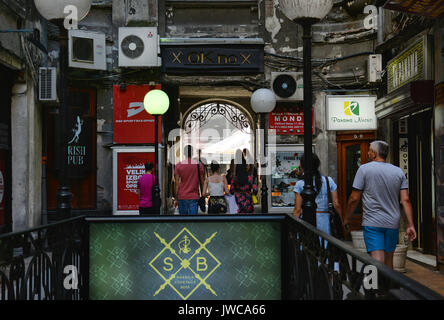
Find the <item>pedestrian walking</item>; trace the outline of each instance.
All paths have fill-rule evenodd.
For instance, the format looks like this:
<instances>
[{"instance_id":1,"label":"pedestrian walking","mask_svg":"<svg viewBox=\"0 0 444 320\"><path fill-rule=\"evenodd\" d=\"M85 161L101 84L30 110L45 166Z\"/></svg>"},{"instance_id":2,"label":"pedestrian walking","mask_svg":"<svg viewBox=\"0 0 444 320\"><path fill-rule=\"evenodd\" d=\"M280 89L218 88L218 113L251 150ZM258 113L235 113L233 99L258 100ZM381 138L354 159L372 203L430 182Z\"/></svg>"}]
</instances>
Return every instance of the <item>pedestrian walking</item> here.
<instances>
[{"instance_id":1,"label":"pedestrian walking","mask_svg":"<svg viewBox=\"0 0 444 320\"><path fill-rule=\"evenodd\" d=\"M208 205L208 214L223 214L227 213L227 204L224 197L225 193L229 193L227 180L225 176L220 176L220 166L218 163L212 162L210 168L211 166L211 175L206 179L204 184L203 191L205 196L209 196Z\"/></svg>"},{"instance_id":2,"label":"pedestrian walking","mask_svg":"<svg viewBox=\"0 0 444 320\"><path fill-rule=\"evenodd\" d=\"M198 151L198 159L200 163L204 166L204 172L205 170L204 177L207 178L209 174L208 173L208 168L207 168L208 166L206 158L205 158L201 156L202 152L202 151L200 148Z\"/></svg>"},{"instance_id":3,"label":"pedestrian walking","mask_svg":"<svg viewBox=\"0 0 444 320\"><path fill-rule=\"evenodd\" d=\"M247 166L247 170L248 174L252 176L253 178L254 183L258 184L257 183L258 173L257 166L254 162L254 160L251 154L247 148L244 148L242 152L243 158L245 159Z\"/></svg>"},{"instance_id":4,"label":"pedestrian walking","mask_svg":"<svg viewBox=\"0 0 444 320\"><path fill-rule=\"evenodd\" d=\"M349 198L347 206L346 216L344 220L344 226L348 228L350 218L362 197L363 211L362 227L367 250L373 258L393 268L393 255L398 241L400 214L400 203L402 204L408 223L406 234L412 242L416 237L416 233L413 222L413 211L409 197L407 180L403 172L400 168L386 162L389 151L389 146L386 142L377 140L370 143L368 154L370 162L360 166L356 173L352 187L353 189Z\"/></svg>"},{"instance_id":5,"label":"pedestrian walking","mask_svg":"<svg viewBox=\"0 0 444 320\"><path fill-rule=\"evenodd\" d=\"M179 214L187 214L194 215L198 213L198 201L200 197L200 193L199 172L201 181L205 180L204 173L205 175L204 165L198 160L192 159L193 150L191 145L186 145L184 148L184 153L187 158L177 164L174 172L175 188L175 206L178 206L179 210Z\"/></svg>"},{"instance_id":6,"label":"pedestrian walking","mask_svg":"<svg viewBox=\"0 0 444 320\"><path fill-rule=\"evenodd\" d=\"M145 173L139 179L137 185L137 190L139 198L139 215L148 215L157 214L154 207L153 208L152 190L155 183L155 177L153 173L153 168L154 166L152 162L147 162L145 165Z\"/></svg>"},{"instance_id":7,"label":"pedestrian walking","mask_svg":"<svg viewBox=\"0 0 444 320\"><path fill-rule=\"evenodd\" d=\"M337 185L331 177L328 177L328 182L330 190L327 189L327 183L326 176L321 175L319 170L320 166L320 160L316 154L312 154L313 184L315 193L316 213L316 227L320 230L331 235L330 215L328 207L328 193L331 192L331 197L334 208L339 215L341 215L341 208L338 197ZM300 219L302 211L302 193L305 183L303 177L302 180L298 180L294 188L295 196L295 204L293 214ZM303 155L300 162L300 169L303 173L303 166L306 157Z\"/></svg>"},{"instance_id":8,"label":"pedestrian walking","mask_svg":"<svg viewBox=\"0 0 444 320\"><path fill-rule=\"evenodd\" d=\"M254 213L254 206L252 196L257 194L257 186L254 182L252 176L248 174L246 160L242 159L240 164L236 164L235 174L232 179L231 184L230 192L235 195L237 206L238 204L238 213Z\"/></svg>"},{"instance_id":9,"label":"pedestrian walking","mask_svg":"<svg viewBox=\"0 0 444 320\"><path fill-rule=\"evenodd\" d=\"M235 169L235 160L233 159L232 158L229 167L229 168L226 172L226 178L229 185L231 184L231 181L233 177Z\"/></svg>"}]
</instances>

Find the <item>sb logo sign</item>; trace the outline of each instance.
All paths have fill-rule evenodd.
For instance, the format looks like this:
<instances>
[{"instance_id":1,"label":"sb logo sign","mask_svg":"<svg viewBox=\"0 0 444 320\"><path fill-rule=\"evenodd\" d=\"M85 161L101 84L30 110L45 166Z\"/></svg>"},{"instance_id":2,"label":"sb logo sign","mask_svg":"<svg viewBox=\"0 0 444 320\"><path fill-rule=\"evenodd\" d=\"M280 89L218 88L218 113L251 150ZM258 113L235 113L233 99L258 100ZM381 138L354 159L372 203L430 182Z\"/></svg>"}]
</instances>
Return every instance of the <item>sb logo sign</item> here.
<instances>
[{"instance_id":1,"label":"sb logo sign","mask_svg":"<svg viewBox=\"0 0 444 320\"><path fill-rule=\"evenodd\" d=\"M156 232L154 233L164 247L154 259L149 264L154 270L164 281L154 294L157 295L168 287L177 293L183 300L187 300L198 288L202 286L216 296L218 295L207 280L221 264L219 260L209 251L207 247L218 233L216 231L202 243L186 228L184 228L169 242Z\"/></svg>"}]
</instances>

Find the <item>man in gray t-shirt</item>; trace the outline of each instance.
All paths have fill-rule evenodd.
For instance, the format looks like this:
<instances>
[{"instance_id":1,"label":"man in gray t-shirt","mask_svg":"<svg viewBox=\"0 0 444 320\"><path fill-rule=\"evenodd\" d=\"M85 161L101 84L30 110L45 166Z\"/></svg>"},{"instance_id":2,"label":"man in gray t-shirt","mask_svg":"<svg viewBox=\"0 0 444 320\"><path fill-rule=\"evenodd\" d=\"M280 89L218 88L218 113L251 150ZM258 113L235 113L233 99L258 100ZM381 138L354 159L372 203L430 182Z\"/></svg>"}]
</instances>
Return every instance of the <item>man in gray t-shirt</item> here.
<instances>
[{"instance_id":1,"label":"man in gray t-shirt","mask_svg":"<svg viewBox=\"0 0 444 320\"><path fill-rule=\"evenodd\" d=\"M369 153L368 152L370 162L360 166L356 174L353 184L353 190L350 196L347 206L346 216L343 223L347 227L351 215L355 210L362 196L363 210L364 212L362 222L365 243L368 251L372 257L380 261L393 268L393 253L396 248L398 237L400 214L400 203L402 204L408 221L407 235L412 242L416 237L416 233L413 222L412 213L412 207L409 198L407 181L405 175L399 167L386 163L389 147L387 143L383 141L375 141L370 144Z\"/></svg>"}]
</instances>

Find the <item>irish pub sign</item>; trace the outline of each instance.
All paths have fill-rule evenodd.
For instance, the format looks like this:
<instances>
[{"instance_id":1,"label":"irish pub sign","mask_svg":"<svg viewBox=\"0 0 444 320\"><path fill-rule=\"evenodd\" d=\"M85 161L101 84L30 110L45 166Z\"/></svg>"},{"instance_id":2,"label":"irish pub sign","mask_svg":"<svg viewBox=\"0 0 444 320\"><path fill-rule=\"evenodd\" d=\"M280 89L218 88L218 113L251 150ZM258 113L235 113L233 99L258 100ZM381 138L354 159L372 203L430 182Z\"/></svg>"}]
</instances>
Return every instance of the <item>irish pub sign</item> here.
<instances>
[{"instance_id":1,"label":"irish pub sign","mask_svg":"<svg viewBox=\"0 0 444 320\"><path fill-rule=\"evenodd\" d=\"M194 45L172 45L167 43L161 44L162 71L168 73L206 73L210 72L219 74L227 72L230 73L262 73L264 58L263 44L234 44L230 45L226 44Z\"/></svg>"}]
</instances>

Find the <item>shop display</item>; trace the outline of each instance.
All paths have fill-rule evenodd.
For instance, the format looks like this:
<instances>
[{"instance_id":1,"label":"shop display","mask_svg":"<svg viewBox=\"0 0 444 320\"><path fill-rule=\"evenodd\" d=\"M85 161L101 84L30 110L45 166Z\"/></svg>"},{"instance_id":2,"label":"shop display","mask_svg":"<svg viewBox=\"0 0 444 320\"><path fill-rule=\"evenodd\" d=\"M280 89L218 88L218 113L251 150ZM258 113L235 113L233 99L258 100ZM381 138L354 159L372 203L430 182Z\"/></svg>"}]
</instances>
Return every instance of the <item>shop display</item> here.
<instances>
[{"instance_id":1,"label":"shop display","mask_svg":"<svg viewBox=\"0 0 444 320\"><path fill-rule=\"evenodd\" d=\"M277 208L288 208L293 208L295 199L294 188L296 184L302 177L302 172L300 164L300 160L303 154L303 146L295 146L293 147L278 147L275 152L270 152L269 154L271 158L272 172L270 179L269 178L271 188L269 188L271 196L270 209Z\"/></svg>"}]
</instances>

